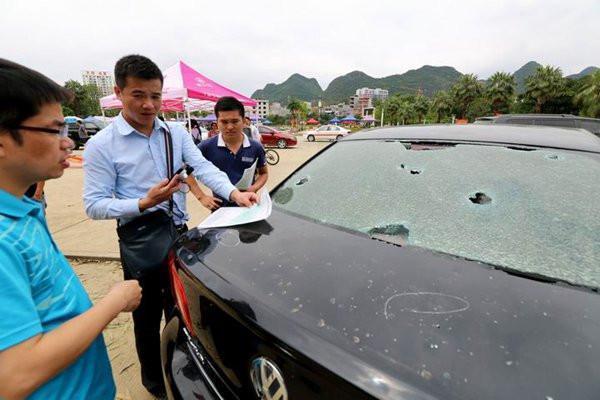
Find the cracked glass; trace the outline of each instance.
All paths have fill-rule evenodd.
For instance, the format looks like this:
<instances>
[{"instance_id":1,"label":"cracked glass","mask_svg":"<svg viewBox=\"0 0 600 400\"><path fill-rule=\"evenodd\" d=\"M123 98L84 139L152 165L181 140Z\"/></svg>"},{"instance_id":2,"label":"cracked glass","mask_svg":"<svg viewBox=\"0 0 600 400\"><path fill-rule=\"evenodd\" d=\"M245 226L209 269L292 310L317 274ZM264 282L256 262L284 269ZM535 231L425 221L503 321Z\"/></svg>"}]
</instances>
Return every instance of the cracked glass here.
<instances>
[{"instance_id":1,"label":"cracked glass","mask_svg":"<svg viewBox=\"0 0 600 400\"><path fill-rule=\"evenodd\" d=\"M274 206L325 223L364 233L374 238L401 245L417 246L519 271L598 288L600 284L600 155L596 154L552 149L462 144L451 145L421 144L389 140L374 141L369 140L337 143L292 175L273 195Z\"/></svg>"}]
</instances>

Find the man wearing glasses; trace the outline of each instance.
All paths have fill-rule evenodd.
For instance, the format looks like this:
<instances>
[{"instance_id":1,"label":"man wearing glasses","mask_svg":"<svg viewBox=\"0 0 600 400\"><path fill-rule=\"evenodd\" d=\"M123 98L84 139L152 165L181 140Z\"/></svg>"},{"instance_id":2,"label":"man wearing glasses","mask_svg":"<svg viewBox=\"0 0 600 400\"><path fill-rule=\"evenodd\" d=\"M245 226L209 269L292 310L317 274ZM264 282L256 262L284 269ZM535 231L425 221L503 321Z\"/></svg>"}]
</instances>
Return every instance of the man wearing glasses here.
<instances>
[{"instance_id":1,"label":"man wearing glasses","mask_svg":"<svg viewBox=\"0 0 600 400\"><path fill-rule=\"evenodd\" d=\"M256 193L242 193L231 184L226 175L204 158L185 129L177 125L168 126L157 118L161 106L163 82L163 75L156 65L148 58L138 55L131 55L120 58L115 67L115 93L122 103L122 111L112 124L96 134L87 142L84 154L84 192L83 197L86 213L93 219L117 219L119 225L123 225L144 214L162 215L161 210L167 213L180 232L187 230L186 223L188 219L185 194L180 191L181 178L177 175L168 180L167 153L172 154L172 173L186 164L194 168L193 174L216 193L242 206L249 206L257 202ZM160 355L160 325L164 304L169 292L168 281L165 277L165 269L161 268L138 277L144 293L141 305L133 314L137 354L141 365L142 383L150 393L158 397L164 397L164 387ZM126 264L122 246L121 259L126 279L133 276L132 266ZM173 144L170 151L167 139L169 135Z\"/></svg>"},{"instance_id":2,"label":"man wearing glasses","mask_svg":"<svg viewBox=\"0 0 600 400\"><path fill-rule=\"evenodd\" d=\"M141 290L137 281L125 281L115 285L107 295L93 306L82 285L65 258L51 238L41 203L23 196L28 187L37 182L60 177L69 165L67 159L73 146L62 113L61 103L71 99L70 93L41 74L9 61L0 58L0 398L56 399L61 398L107 399L115 397L115 387L106 348L101 334L104 327L122 311L133 311L141 300Z\"/></svg>"}]
</instances>

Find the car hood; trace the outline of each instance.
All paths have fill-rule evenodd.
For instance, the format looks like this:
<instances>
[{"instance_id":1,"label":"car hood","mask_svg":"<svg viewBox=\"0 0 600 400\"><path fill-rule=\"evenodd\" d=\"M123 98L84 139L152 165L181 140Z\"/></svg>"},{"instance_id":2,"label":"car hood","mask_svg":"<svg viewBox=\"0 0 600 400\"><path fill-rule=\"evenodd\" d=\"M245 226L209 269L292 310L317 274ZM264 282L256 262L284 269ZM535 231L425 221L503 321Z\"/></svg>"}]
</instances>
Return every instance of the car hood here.
<instances>
[{"instance_id":1,"label":"car hood","mask_svg":"<svg viewBox=\"0 0 600 400\"><path fill-rule=\"evenodd\" d=\"M247 304L237 311L290 346L378 398L414 398L434 397L447 399L564 398L575 399L594 398L600 391L600 296L592 291L518 277L482 264L413 247L401 247L294 216L276 207L268 220L235 228L204 231L192 230L180 242L179 255L191 272L211 270L215 278L203 283L222 298L234 304Z\"/></svg>"}]
</instances>

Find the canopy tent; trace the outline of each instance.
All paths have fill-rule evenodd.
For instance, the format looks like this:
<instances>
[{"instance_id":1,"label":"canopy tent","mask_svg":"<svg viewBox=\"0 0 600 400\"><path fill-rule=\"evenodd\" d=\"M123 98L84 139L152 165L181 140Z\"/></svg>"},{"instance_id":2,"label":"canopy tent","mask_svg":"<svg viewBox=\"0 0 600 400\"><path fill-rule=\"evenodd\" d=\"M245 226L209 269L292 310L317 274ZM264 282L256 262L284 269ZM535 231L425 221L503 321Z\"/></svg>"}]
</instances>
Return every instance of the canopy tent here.
<instances>
[{"instance_id":1,"label":"canopy tent","mask_svg":"<svg viewBox=\"0 0 600 400\"><path fill-rule=\"evenodd\" d=\"M336 124L340 122L340 120L336 117L335 117L329 121L329 123L334 124Z\"/></svg>"},{"instance_id":2,"label":"canopy tent","mask_svg":"<svg viewBox=\"0 0 600 400\"><path fill-rule=\"evenodd\" d=\"M362 121L365 122L375 122L375 120L373 116L372 115L368 115L364 117Z\"/></svg>"},{"instance_id":3,"label":"canopy tent","mask_svg":"<svg viewBox=\"0 0 600 400\"><path fill-rule=\"evenodd\" d=\"M216 122L217 118L216 118L215 114L210 114L210 115L200 118L199 120L203 122Z\"/></svg>"},{"instance_id":4,"label":"canopy tent","mask_svg":"<svg viewBox=\"0 0 600 400\"><path fill-rule=\"evenodd\" d=\"M201 74L183 62L180 61L163 72L164 78L162 97L162 103L163 111L187 111L188 117L188 126L190 123L190 117L189 112L207 108L207 103L212 104L222 97L227 96L234 97L246 106L254 106L258 103L252 99L225 87ZM114 94L100 99L100 103L102 110L107 109L119 109L123 106ZM204 101L196 104L194 99Z\"/></svg>"},{"instance_id":5,"label":"canopy tent","mask_svg":"<svg viewBox=\"0 0 600 400\"><path fill-rule=\"evenodd\" d=\"M349 115L340 120L343 123L352 123L357 121L357 120L353 115Z\"/></svg>"},{"instance_id":6,"label":"canopy tent","mask_svg":"<svg viewBox=\"0 0 600 400\"><path fill-rule=\"evenodd\" d=\"M315 120L314 118L310 118L306 123L310 125L315 125L319 124L319 121Z\"/></svg>"}]
</instances>

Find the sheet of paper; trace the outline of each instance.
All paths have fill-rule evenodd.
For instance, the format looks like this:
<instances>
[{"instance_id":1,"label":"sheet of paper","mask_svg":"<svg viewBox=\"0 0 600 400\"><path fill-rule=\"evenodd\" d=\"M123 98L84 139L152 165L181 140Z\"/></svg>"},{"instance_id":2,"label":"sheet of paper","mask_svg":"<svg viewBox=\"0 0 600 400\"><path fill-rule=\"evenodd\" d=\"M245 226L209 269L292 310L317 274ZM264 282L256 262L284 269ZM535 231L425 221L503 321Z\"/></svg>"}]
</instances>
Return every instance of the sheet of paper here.
<instances>
[{"instance_id":1,"label":"sheet of paper","mask_svg":"<svg viewBox=\"0 0 600 400\"><path fill-rule=\"evenodd\" d=\"M250 167L245 169L243 174L239 181L236 183L235 187L241 190L245 190L252 185L256 170L257 163L258 159L257 159Z\"/></svg>"},{"instance_id":2,"label":"sheet of paper","mask_svg":"<svg viewBox=\"0 0 600 400\"><path fill-rule=\"evenodd\" d=\"M262 190L260 197L260 203L251 207L222 207L210 215L198 225L198 229L206 229L230 226L241 225L266 219L270 216L272 209L272 202L267 190Z\"/></svg>"}]
</instances>

